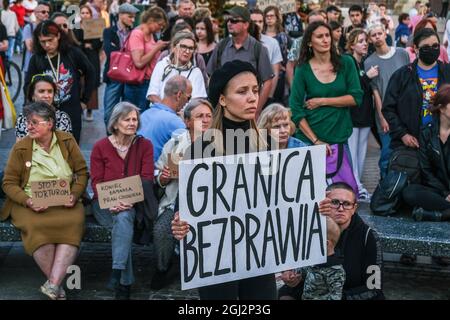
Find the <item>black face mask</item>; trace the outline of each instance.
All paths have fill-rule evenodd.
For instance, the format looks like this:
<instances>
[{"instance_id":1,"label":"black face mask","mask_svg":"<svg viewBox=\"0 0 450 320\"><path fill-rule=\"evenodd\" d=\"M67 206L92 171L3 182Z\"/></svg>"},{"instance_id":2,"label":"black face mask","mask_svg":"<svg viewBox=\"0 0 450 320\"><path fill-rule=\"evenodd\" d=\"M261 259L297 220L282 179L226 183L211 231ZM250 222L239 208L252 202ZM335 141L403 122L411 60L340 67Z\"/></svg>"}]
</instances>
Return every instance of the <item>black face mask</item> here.
<instances>
[{"instance_id":1,"label":"black face mask","mask_svg":"<svg viewBox=\"0 0 450 320\"><path fill-rule=\"evenodd\" d=\"M419 59L426 65L431 65L437 61L440 54L440 46L437 46L436 48L428 46L425 46L419 49Z\"/></svg>"}]
</instances>

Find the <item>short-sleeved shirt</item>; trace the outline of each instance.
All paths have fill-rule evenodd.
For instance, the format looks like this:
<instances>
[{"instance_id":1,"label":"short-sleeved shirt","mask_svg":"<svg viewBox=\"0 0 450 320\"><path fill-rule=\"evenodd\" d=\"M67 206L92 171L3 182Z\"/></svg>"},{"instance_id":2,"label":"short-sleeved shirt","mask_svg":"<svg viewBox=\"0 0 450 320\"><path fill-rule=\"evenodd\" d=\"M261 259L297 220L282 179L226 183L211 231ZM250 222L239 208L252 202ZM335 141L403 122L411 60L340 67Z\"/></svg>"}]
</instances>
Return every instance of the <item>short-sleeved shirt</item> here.
<instances>
[{"instance_id":1,"label":"short-sleeved shirt","mask_svg":"<svg viewBox=\"0 0 450 320\"><path fill-rule=\"evenodd\" d=\"M220 61L221 65L233 60L239 60L251 63L257 70L259 77L263 82L274 77L273 71L271 65L267 48L266 49L263 45L259 54L259 59L257 59L255 52L258 41L253 37L249 35L240 48L236 49L232 40L226 38L221 41L228 41L228 42L222 52ZM217 57L218 49L222 45L219 43L214 50L212 55L208 63L207 68L208 74L211 74L221 66L217 66Z\"/></svg>"},{"instance_id":2,"label":"short-sleeved shirt","mask_svg":"<svg viewBox=\"0 0 450 320\"><path fill-rule=\"evenodd\" d=\"M26 40L32 40L33 38L33 32L36 27L36 25L32 24L28 24L24 27L23 32L23 39L24 43ZM23 70L25 72L29 71L28 70L29 63L31 59L32 54L33 53L25 49L25 56Z\"/></svg>"},{"instance_id":3,"label":"short-sleeved shirt","mask_svg":"<svg viewBox=\"0 0 450 320\"><path fill-rule=\"evenodd\" d=\"M371 80L371 84L372 88L378 91L383 102L384 97L388 84L389 80L394 72L401 67L410 63L408 53L402 48L398 48L390 47L390 53L384 56L379 56L376 52L371 55L365 60L364 64L364 68L366 72L373 66L379 66L379 75Z\"/></svg>"},{"instance_id":4,"label":"short-sleeved shirt","mask_svg":"<svg viewBox=\"0 0 450 320\"><path fill-rule=\"evenodd\" d=\"M423 97L421 109L421 121L423 126L427 125L428 123L432 122L432 115L429 109L430 104L432 99L437 92L438 88L438 65L437 65L429 70L425 70L417 66L417 71L420 83L421 83L423 91Z\"/></svg>"},{"instance_id":5,"label":"short-sleeved shirt","mask_svg":"<svg viewBox=\"0 0 450 320\"><path fill-rule=\"evenodd\" d=\"M144 54L149 53L153 49L156 44L153 37L151 36L149 41L146 40L144 34L141 29L137 28L131 32L127 45L127 51L131 52L135 50L143 50ZM152 73L158 60L159 56L159 52L154 55L154 56L150 63L150 67L147 67L145 74L146 74L145 79L150 79Z\"/></svg>"},{"instance_id":6,"label":"short-sleeved shirt","mask_svg":"<svg viewBox=\"0 0 450 320\"><path fill-rule=\"evenodd\" d=\"M272 65L283 62L283 58L281 52L280 47L277 41L273 38L264 34L261 34L261 39L260 39L263 45L267 48L269 56L269 59Z\"/></svg>"}]
</instances>

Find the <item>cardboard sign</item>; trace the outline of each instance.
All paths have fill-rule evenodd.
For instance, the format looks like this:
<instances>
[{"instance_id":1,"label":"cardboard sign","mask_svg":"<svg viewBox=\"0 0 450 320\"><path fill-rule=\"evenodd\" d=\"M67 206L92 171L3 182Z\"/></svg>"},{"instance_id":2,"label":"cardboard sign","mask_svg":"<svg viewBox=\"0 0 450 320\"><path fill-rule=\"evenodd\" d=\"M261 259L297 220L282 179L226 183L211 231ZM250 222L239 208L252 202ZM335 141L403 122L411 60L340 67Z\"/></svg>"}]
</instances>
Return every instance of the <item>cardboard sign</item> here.
<instances>
[{"instance_id":1,"label":"cardboard sign","mask_svg":"<svg viewBox=\"0 0 450 320\"><path fill-rule=\"evenodd\" d=\"M259 9L263 11L264 11L266 7L271 6L275 6L279 9L281 14L284 14L296 11L296 7L295 0L258 0L257 3Z\"/></svg>"},{"instance_id":2,"label":"cardboard sign","mask_svg":"<svg viewBox=\"0 0 450 320\"><path fill-rule=\"evenodd\" d=\"M85 40L94 39L102 39L103 35L103 31L106 27L106 24L105 19L101 18L97 18L99 19L94 19L82 20L81 23L81 28L83 29L84 33L84 38Z\"/></svg>"},{"instance_id":3,"label":"cardboard sign","mask_svg":"<svg viewBox=\"0 0 450 320\"><path fill-rule=\"evenodd\" d=\"M30 183L31 187L33 205L41 207L45 207L60 206L69 203L70 199L70 185L68 180L62 179L56 180L36 181Z\"/></svg>"},{"instance_id":4,"label":"cardboard sign","mask_svg":"<svg viewBox=\"0 0 450 320\"><path fill-rule=\"evenodd\" d=\"M168 156L168 165L170 172L170 177L173 179L178 179L179 173L179 163L182 158L183 158L183 154L175 155L172 158L172 154L169 153Z\"/></svg>"},{"instance_id":5,"label":"cardboard sign","mask_svg":"<svg viewBox=\"0 0 450 320\"><path fill-rule=\"evenodd\" d=\"M299 148L180 161L179 195L180 205L180 219L188 222L191 230L180 243L182 290L274 273L326 262L326 227L325 218L319 214L319 202L325 198L326 180L326 150L324 145Z\"/></svg>"},{"instance_id":6,"label":"cardboard sign","mask_svg":"<svg viewBox=\"0 0 450 320\"><path fill-rule=\"evenodd\" d=\"M144 200L144 194L141 179L139 175L129 177L125 178L106 182L97 184L96 187L98 195L98 199L99 203L101 209L108 209L115 206L119 205L121 201L126 203L133 204Z\"/></svg>"}]
</instances>

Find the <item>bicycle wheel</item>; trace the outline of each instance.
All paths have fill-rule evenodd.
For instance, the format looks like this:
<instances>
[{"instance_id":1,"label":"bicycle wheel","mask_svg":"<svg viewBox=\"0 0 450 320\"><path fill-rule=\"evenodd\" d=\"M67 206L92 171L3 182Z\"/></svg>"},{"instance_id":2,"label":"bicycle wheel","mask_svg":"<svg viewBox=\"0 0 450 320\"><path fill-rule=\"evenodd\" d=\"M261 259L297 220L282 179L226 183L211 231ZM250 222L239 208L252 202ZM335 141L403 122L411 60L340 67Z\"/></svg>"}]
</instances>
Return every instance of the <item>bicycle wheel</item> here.
<instances>
[{"instance_id":1,"label":"bicycle wheel","mask_svg":"<svg viewBox=\"0 0 450 320\"><path fill-rule=\"evenodd\" d=\"M9 91L12 102L15 102L19 96L22 85L22 76L21 71L18 65L12 61L7 61L6 64L5 77L5 81Z\"/></svg>"}]
</instances>

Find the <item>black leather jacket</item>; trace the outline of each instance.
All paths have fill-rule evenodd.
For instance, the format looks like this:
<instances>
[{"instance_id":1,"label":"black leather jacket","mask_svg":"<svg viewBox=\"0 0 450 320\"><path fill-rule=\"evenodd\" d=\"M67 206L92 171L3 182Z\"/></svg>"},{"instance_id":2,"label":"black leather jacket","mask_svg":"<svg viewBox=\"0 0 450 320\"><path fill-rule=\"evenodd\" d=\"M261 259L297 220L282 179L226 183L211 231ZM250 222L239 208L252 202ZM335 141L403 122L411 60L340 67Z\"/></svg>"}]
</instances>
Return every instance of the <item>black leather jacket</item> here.
<instances>
[{"instance_id":1,"label":"black leather jacket","mask_svg":"<svg viewBox=\"0 0 450 320\"><path fill-rule=\"evenodd\" d=\"M403 144L401 138L406 134L410 134L419 140L421 121L421 109L423 101L423 90L418 77L417 70L417 59L412 63L404 66L394 72L389 81L383 102L382 111L384 117L389 124L391 140L391 148L394 149ZM450 83L450 66L442 63L438 60L438 86L445 83Z\"/></svg>"},{"instance_id":2,"label":"black leather jacket","mask_svg":"<svg viewBox=\"0 0 450 320\"><path fill-rule=\"evenodd\" d=\"M439 136L439 119L435 117L432 123L428 124L422 131L420 137L420 142L419 155L422 180L422 184L437 190L445 197L450 193L450 181L448 172L450 168L450 151L445 155L442 148Z\"/></svg>"}]
</instances>

